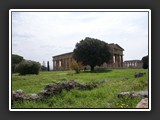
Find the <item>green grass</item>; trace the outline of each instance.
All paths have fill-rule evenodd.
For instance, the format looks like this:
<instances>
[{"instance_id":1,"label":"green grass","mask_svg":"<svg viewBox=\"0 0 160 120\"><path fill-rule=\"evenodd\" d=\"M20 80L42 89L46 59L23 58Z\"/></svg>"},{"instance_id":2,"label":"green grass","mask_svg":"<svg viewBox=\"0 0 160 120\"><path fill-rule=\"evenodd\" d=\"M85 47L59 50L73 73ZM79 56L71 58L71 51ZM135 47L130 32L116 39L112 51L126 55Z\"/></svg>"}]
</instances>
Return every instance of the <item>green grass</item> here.
<instances>
[{"instance_id":1,"label":"green grass","mask_svg":"<svg viewBox=\"0 0 160 120\"><path fill-rule=\"evenodd\" d=\"M136 104L141 100L138 98L133 98L135 99L127 98L122 98L124 99L117 98L117 95L121 92L130 91L134 91L147 90L148 88L147 81L148 83L148 70L146 69L114 69L112 70L97 70L96 72L84 71L86 72L83 71L79 74L74 74L74 71L58 71L42 72L41 71L39 75L32 75L20 76L17 74L12 74L12 90L16 90L21 89L26 93L37 93L44 89L45 85L56 82L60 81L69 80L75 80L78 82L86 82L84 83L91 82L96 82L101 81L106 79L110 81L99 85L99 87L92 90L88 90L82 91L74 89L71 90L67 92L68 91L63 90L62 93L58 94L53 97L51 97L35 101L16 102L12 106L12 108L135 108ZM134 78L134 73L136 72L147 72L145 73L147 74L142 77L138 78Z\"/></svg>"}]
</instances>

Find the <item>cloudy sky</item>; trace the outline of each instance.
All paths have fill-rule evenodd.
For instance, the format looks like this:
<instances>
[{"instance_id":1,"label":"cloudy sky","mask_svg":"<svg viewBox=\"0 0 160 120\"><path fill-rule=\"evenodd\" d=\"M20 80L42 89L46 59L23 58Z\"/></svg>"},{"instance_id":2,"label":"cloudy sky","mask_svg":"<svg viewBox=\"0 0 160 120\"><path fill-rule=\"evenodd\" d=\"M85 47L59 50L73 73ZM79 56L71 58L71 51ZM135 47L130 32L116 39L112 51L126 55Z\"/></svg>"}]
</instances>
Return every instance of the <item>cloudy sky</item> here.
<instances>
[{"instance_id":1,"label":"cloudy sky","mask_svg":"<svg viewBox=\"0 0 160 120\"><path fill-rule=\"evenodd\" d=\"M148 54L148 12L88 12L30 12L23 12L17 11L12 13L12 54L17 54L22 56L26 59L37 61L41 63L49 61L52 69L52 56L69 52L73 51L75 44L86 37L96 38L104 41L108 43L118 43L121 47L125 49L124 54L124 60L140 59L144 56Z\"/></svg>"}]
</instances>

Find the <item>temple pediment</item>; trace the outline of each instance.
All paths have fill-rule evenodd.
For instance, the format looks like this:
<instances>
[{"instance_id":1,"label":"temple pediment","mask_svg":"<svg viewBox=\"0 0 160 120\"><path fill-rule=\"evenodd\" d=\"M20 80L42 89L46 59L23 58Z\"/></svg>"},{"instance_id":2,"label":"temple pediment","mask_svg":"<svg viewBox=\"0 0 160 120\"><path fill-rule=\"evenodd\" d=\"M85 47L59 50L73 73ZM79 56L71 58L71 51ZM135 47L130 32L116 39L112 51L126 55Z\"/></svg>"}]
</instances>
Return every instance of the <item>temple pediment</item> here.
<instances>
[{"instance_id":1,"label":"temple pediment","mask_svg":"<svg viewBox=\"0 0 160 120\"><path fill-rule=\"evenodd\" d=\"M108 45L112 46L111 47L117 50L124 51L124 49L120 46L117 44L112 43Z\"/></svg>"}]
</instances>

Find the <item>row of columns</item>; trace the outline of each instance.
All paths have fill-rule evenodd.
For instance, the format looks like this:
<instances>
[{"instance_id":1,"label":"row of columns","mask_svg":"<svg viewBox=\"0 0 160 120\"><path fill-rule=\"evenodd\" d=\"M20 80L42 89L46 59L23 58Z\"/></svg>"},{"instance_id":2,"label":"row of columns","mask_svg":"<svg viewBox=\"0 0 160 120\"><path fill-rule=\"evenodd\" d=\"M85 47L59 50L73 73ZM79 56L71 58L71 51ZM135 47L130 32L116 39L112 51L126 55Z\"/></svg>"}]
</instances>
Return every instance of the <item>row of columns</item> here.
<instances>
[{"instance_id":1,"label":"row of columns","mask_svg":"<svg viewBox=\"0 0 160 120\"><path fill-rule=\"evenodd\" d=\"M57 58L59 59L55 58L57 59L53 59L53 69L56 70L65 70L70 69L70 66L69 65L72 60L72 58L70 57L66 58ZM106 66L108 67L109 66L115 68L123 67L123 55L114 54L113 56L112 63Z\"/></svg>"},{"instance_id":2,"label":"row of columns","mask_svg":"<svg viewBox=\"0 0 160 120\"><path fill-rule=\"evenodd\" d=\"M113 56L113 60L112 65L114 67L123 67L123 55L114 54Z\"/></svg>"},{"instance_id":3,"label":"row of columns","mask_svg":"<svg viewBox=\"0 0 160 120\"><path fill-rule=\"evenodd\" d=\"M53 59L53 69L56 70L65 70L70 69L70 66L69 65L72 60L73 59L69 57L67 58ZM114 54L112 63L111 64L107 64L107 67L118 68L123 67L123 55Z\"/></svg>"},{"instance_id":4,"label":"row of columns","mask_svg":"<svg viewBox=\"0 0 160 120\"><path fill-rule=\"evenodd\" d=\"M62 70L69 69L70 68L69 64L72 60L72 58L60 58L62 59L57 59L53 60L53 69L56 70Z\"/></svg>"},{"instance_id":5,"label":"row of columns","mask_svg":"<svg viewBox=\"0 0 160 120\"><path fill-rule=\"evenodd\" d=\"M142 61L125 61L124 64L125 67L130 67L141 68L142 66Z\"/></svg>"}]
</instances>

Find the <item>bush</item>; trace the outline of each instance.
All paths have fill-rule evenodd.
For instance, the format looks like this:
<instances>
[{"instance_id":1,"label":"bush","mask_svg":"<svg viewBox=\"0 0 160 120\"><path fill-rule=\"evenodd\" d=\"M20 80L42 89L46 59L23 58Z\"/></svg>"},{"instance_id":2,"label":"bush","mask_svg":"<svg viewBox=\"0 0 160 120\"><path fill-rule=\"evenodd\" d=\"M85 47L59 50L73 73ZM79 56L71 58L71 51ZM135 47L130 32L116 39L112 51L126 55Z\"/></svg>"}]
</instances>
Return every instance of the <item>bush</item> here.
<instances>
[{"instance_id":1,"label":"bush","mask_svg":"<svg viewBox=\"0 0 160 120\"><path fill-rule=\"evenodd\" d=\"M148 56L149 55L145 56L142 58L143 66L144 69L148 69L148 65L149 63L148 58L149 60Z\"/></svg>"},{"instance_id":2,"label":"bush","mask_svg":"<svg viewBox=\"0 0 160 120\"><path fill-rule=\"evenodd\" d=\"M77 74L78 72L79 74L80 70L84 69L84 66L80 63L82 62L76 62L74 59L71 63L70 61L70 67L73 71L74 69Z\"/></svg>"},{"instance_id":3,"label":"bush","mask_svg":"<svg viewBox=\"0 0 160 120\"><path fill-rule=\"evenodd\" d=\"M33 74L39 74L40 67L40 63L38 62L33 61L29 60L24 60L20 62L20 63L16 65L16 73L17 71L20 75Z\"/></svg>"},{"instance_id":4,"label":"bush","mask_svg":"<svg viewBox=\"0 0 160 120\"><path fill-rule=\"evenodd\" d=\"M47 71L47 67L46 67L42 65L41 67L41 71Z\"/></svg>"}]
</instances>

